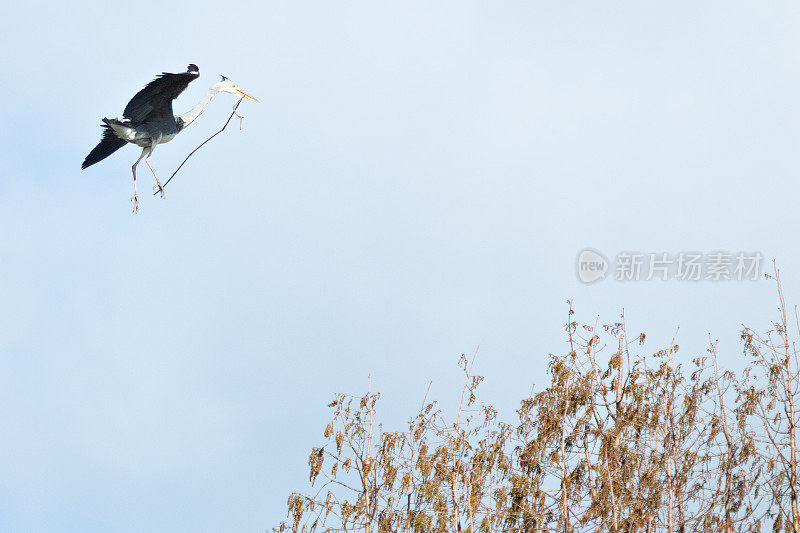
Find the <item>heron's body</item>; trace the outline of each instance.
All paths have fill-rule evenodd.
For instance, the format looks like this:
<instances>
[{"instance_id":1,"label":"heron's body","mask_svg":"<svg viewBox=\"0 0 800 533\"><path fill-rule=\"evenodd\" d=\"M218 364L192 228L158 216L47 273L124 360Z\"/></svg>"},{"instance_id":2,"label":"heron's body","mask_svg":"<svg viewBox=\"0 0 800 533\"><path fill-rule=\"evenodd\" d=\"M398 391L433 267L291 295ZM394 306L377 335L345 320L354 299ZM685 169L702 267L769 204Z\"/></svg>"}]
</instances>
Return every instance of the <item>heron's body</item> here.
<instances>
[{"instance_id":1,"label":"heron's body","mask_svg":"<svg viewBox=\"0 0 800 533\"><path fill-rule=\"evenodd\" d=\"M148 148L153 146L153 139L158 139L157 144L162 144L170 141L183 129L179 127L177 120L166 120L158 122L151 122L142 124L137 127L128 122L125 122L114 119L104 119L104 123L109 126L117 137L128 142L144 148Z\"/></svg>"},{"instance_id":2,"label":"heron's body","mask_svg":"<svg viewBox=\"0 0 800 533\"><path fill-rule=\"evenodd\" d=\"M156 146L170 141L202 113L216 94L221 91L228 92L257 101L256 99L245 93L225 77L210 88L204 97L192 110L177 116L173 114L172 101L185 90L189 83L199 76L199 68L191 63L185 73L163 73L147 85L134 96L125 107L122 120L103 118L103 139L87 156L82 165L84 169L104 159L128 143L134 144L142 148L142 153L132 167L134 183L134 195L131 199L134 204L134 212L138 207L138 195L136 189L136 167L143 156L156 179L156 187L164 198L164 190L149 160Z\"/></svg>"}]
</instances>

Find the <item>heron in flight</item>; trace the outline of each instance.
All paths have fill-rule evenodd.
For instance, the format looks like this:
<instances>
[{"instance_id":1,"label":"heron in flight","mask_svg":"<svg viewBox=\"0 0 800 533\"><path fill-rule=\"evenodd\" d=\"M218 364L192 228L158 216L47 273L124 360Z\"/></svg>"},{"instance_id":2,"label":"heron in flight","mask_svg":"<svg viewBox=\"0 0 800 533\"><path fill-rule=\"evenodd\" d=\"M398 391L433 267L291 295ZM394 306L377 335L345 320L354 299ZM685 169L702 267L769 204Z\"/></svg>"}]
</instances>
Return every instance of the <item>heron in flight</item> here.
<instances>
[{"instance_id":1,"label":"heron in flight","mask_svg":"<svg viewBox=\"0 0 800 533\"><path fill-rule=\"evenodd\" d=\"M156 179L155 189L164 197L164 189L150 162L150 157L158 144L170 141L202 113L216 94L220 92L226 92L258 102L258 100L243 91L224 75L221 80L210 87L206 94L194 108L181 115L173 115L172 101L185 90L189 83L199 77L199 68L194 64L190 64L184 73L162 73L137 93L128 103L123 112L123 120L103 118L103 136L101 141L86 157L80 168L84 169L104 159L126 144L131 143L142 147L142 152L132 167L134 186L134 194L132 198L134 212L138 211L138 196L136 184L136 167L143 157Z\"/></svg>"}]
</instances>

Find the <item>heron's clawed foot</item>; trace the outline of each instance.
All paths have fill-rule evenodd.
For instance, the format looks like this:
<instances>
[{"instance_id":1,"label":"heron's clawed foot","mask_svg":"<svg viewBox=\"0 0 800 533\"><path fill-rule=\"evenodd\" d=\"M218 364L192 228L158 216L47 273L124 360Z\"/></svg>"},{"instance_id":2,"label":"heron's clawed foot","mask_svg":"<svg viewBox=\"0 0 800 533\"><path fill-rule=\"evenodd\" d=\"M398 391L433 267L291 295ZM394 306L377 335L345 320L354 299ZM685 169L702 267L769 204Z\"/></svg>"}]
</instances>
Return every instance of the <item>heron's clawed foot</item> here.
<instances>
[{"instance_id":1,"label":"heron's clawed foot","mask_svg":"<svg viewBox=\"0 0 800 533\"><path fill-rule=\"evenodd\" d=\"M138 193L136 193L131 197L131 201L133 204L133 213L137 213L138 211L138 203L139 205Z\"/></svg>"},{"instance_id":2,"label":"heron's clawed foot","mask_svg":"<svg viewBox=\"0 0 800 533\"><path fill-rule=\"evenodd\" d=\"M162 199L166 198L165 197L165 190L163 186L160 181L156 178L157 185L153 187L153 190L160 194Z\"/></svg>"}]
</instances>

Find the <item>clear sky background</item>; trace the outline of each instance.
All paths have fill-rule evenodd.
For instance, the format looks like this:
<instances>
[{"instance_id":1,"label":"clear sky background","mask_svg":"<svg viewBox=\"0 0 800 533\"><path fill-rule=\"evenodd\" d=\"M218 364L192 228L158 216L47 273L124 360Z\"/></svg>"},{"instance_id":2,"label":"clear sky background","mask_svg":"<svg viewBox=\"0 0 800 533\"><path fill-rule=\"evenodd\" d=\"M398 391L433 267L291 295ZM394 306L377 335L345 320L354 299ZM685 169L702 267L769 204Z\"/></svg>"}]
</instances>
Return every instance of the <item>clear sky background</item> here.
<instances>
[{"instance_id":1,"label":"clear sky background","mask_svg":"<svg viewBox=\"0 0 800 533\"><path fill-rule=\"evenodd\" d=\"M768 282L578 282L575 257L586 246L605 252L757 251L780 262L789 302L800 302L800 255L797 240L800 157L800 8L796 3L706 2L504 2L205 2L152 4L32 1L7 4L0 26L0 173L0 532L264 531L279 523L290 490L306 487L308 448L319 443L333 392L363 393L370 373L389 427L414 412L431 380L431 397L449 404L458 401L458 354L480 348L476 370L487 378L481 398L498 406L507 419L534 382L544 384L547 353L564 350L565 301L572 298L581 320L614 322L624 309L631 334L647 331L650 351L667 344L678 326L682 357L702 354L709 334L718 337L724 365L740 369L743 359L737 333L742 323L764 330L775 315L774 287ZM131 166L140 150L130 146L83 172L79 164L100 138L100 117L120 115L128 99L158 72L180 72L192 61L202 74L174 104L177 113L190 109L222 72L262 102L243 102L244 130L232 127L197 153L168 187L166 201L149 195L153 177L140 166L141 212L130 214ZM190 128L154 152L153 163L164 177L225 120L236 98L222 93Z\"/></svg>"}]
</instances>

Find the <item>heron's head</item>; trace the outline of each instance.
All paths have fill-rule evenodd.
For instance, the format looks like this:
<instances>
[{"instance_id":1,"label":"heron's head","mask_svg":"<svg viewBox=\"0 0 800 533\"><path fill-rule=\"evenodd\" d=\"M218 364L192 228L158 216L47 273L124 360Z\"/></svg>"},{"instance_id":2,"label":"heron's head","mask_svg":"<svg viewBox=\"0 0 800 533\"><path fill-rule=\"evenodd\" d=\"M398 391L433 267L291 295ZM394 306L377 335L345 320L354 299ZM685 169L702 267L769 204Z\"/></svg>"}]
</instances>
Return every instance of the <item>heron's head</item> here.
<instances>
[{"instance_id":1,"label":"heron's head","mask_svg":"<svg viewBox=\"0 0 800 533\"><path fill-rule=\"evenodd\" d=\"M227 92L235 95L239 97L243 97L256 102L260 102L255 98L246 93L242 90L233 82L229 79L224 76L221 76L221 80L214 85L218 92Z\"/></svg>"}]
</instances>

